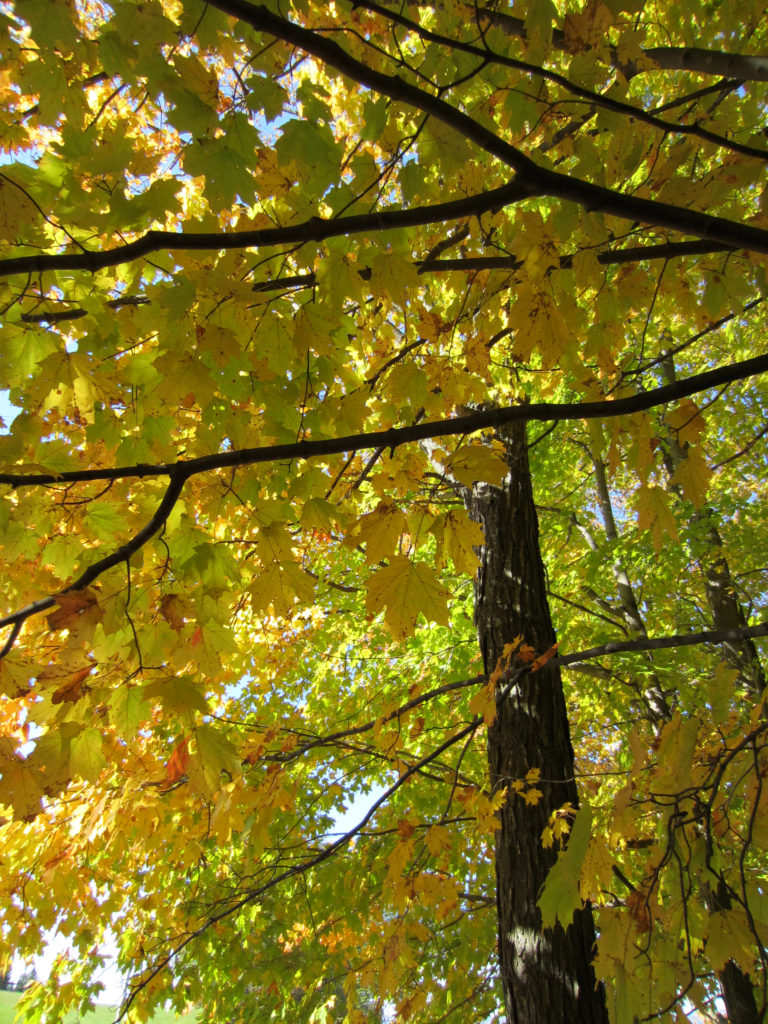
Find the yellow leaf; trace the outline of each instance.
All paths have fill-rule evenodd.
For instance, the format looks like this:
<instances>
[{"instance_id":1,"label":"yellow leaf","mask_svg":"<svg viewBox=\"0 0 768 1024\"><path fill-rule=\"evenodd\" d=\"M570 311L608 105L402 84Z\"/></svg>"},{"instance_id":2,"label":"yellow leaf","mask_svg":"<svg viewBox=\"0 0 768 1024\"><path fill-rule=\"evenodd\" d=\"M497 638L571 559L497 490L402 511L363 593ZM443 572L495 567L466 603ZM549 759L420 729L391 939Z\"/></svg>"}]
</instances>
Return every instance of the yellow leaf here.
<instances>
[{"instance_id":1,"label":"yellow leaf","mask_svg":"<svg viewBox=\"0 0 768 1024\"><path fill-rule=\"evenodd\" d=\"M335 506L323 498L315 496L306 501L302 510L300 519L303 530L315 530L324 534L331 534L339 521L339 513Z\"/></svg>"},{"instance_id":2,"label":"yellow leaf","mask_svg":"<svg viewBox=\"0 0 768 1024\"><path fill-rule=\"evenodd\" d=\"M358 519L350 528L347 535L347 543L351 546L366 544L366 559L369 564L376 564L392 553L406 527L406 517L389 498L384 498L374 510Z\"/></svg>"},{"instance_id":3,"label":"yellow leaf","mask_svg":"<svg viewBox=\"0 0 768 1024\"><path fill-rule=\"evenodd\" d=\"M218 81L215 74L203 65L197 57L185 57L176 55L174 59L174 65L181 79L185 89L191 92L206 105L216 110L218 97Z\"/></svg>"},{"instance_id":4,"label":"yellow leaf","mask_svg":"<svg viewBox=\"0 0 768 1024\"><path fill-rule=\"evenodd\" d=\"M79 775L90 782L96 782L107 763L103 751L103 743L101 734L97 728L87 727L73 738L71 746L71 759L70 764L73 774Z\"/></svg>"},{"instance_id":5,"label":"yellow leaf","mask_svg":"<svg viewBox=\"0 0 768 1024\"><path fill-rule=\"evenodd\" d=\"M273 561L280 562L292 559L293 541L285 526L281 523L276 521L262 526L260 529L257 544L257 549L260 559L265 565Z\"/></svg>"},{"instance_id":6,"label":"yellow leaf","mask_svg":"<svg viewBox=\"0 0 768 1024\"><path fill-rule=\"evenodd\" d=\"M210 831L221 843L227 842L233 832L240 833L244 826L244 819L233 799L232 785L230 784L222 789L217 798L210 822Z\"/></svg>"},{"instance_id":7,"label":"yellow leaf","mask_svg":"<svg viewBox=\"0 0 768 1024\"><path fill-rule=\"evenodd\" d=\"M495 697L495 682L492 677L488 683L472 697L469 704L469 708L473 715L482 714L484 722L487 727L491 725L495 720L497 712L497 707Z\"/></svg>"},{"instance_id":8,"label":"yellow leaf","mask_svg":"<svg viewBox=\"0 0 768 1024\"><path fill-rule=\"evenodd\" d=\"M312 303L306 303L300 310L294 321L293 344L296 352L301 359L306 359L308 352L313 351L320 355L330 355L333 350L332 332L335 326L324 313L321 307Z\"/></svg>"},{"instance_id":9,"label":"yellow leaf","mask_svg":"<svg viewBox=\"0 0 768 1024\"><path fill-rule=\"evenodd\" d=\"M730 959L746 967L754 962L756 951L752 946L750 940L751 932L746 916L741 908L730 909L709 915L705 948L706 955L714 969L722 970Z\"/></svg>"},{"instance_id":10,"label":"yellow leaf","mask_svg":"<svg viewBox=\"0 0 768 1024\"><path fill-rule=\"evenodd\" d=\"M254 611L265 614L271 606L275 617L288 616L297 601L303 604L311 602L314 594L314 581L293 561L279 563L274 562L260 571L250 589L252 605Z\"/></svg>"},{"instance_id":11,"label":"yellow leaf","mask_svg":"<svg viewBox=\"0 0 768 1024\"><path fill-rule=\"evenodd\" d=\"M197 727L195 731L195 737L197 752L209 780L218 782L220 774L223 770L235 779L242 774L241 761L234 746L224 734L211 725L204 724Z\"/></svg>"},{"instance_id":12,"label":"yellow leaf","mask_svg":"<svg viewBox=\"0 0 768 1024\"><path fill-rule=\"evenodd\" d=\"M573 341L573 333L566 319L558 308L554 298L547 292L524 283L517 291L509 316L510 326L515 328L514 352L519 358L527 363L536 352L540 355L545 368L555 365Z\"/></svg>"},{"instance_id":13,"label":"yellow leaf","mask_svg":"<svg viewBox=\"0 0 768 1024\"><path fill-rule=\"evenodd\" d=\"M669 506L669 499L664 489L653 485L642 485L636 493L634 504L638 515L638 528L642 531L651 529L654 548L657 554L660 554L665 538L677 540L677 529L674 516Z\"/></svg>"},{"instance_id":14,"label":"yellow leaf","mask_svg":"<svg viewBox=\"0 0 768 1024\"><path fill-rule=\"evenodd\" d=\"M564 18L564 31L566 48L572 53L579 53L604 46L606 41L608 29L611 27L612 21L611 11L602 3L591 0L582 11L570 13Z\"/></svg>"},{"instance_id":15,"label":"yellow leaf","mask_svg":"<svg viewBox=\"0 0 768 1024\"><path fill-rule=\"evenodd\" d=\"M413 563L406 557L401 555L393 558L389 565L375 573L369 581L366 602L368 613L376 615L385 609L385 622L395 639L403 639L413 633L420 613L430 621L447 625L449 620L448 611L448 593L438 582L434 570L422 563Z\"/></svg>"},{"instance_id":16,"label":"yellow leaf","mask_svg":"<svg viewBox=\"0 0 768 1024\"><path fill-rule=\"evenodd\" d=\"M43 792L39 773L27 766L23 760L19 758L11 767L3 766L2 782L0 786L0 799L3 803L12 805L17 819L30 820L40 811Z\"/></svg>"},{"instance_id":17,"label":"yellow leaf","mask_svg":"<svg viewBox=\"0 0 768 1024\"><path fill-rule=\"evenodd\" d=\"M708 484L712 473L705 459L698 449L689 449L675 470L672 483L680 487L685 497L698 507L702 506L706 500Z\"/></svg>"},{"instance_id":18,"label":"yellow leaf","mask_svg":"<svg viewBox=\"0 0 768 1024\"><path fill-rule=\"evenodd\" d=\"M181 715L189 715L195 710L205 714L211 712L203 692L193 676L182 674L163 678L144 687L141 693L141 698L159 701L165 714L170 716Z\"/></svg>"},{"instance_id":19,"label":"yellow leaf","mask_svg":"<svg viewBox=\"0 0 768 1024\"><path fill-rule=\"evenodd\" d=\"M13 242L20 236L24 228L39 215L34 205L23 190L14 183L4 172L0 177L0 241Z\"/></svg>"},{"instance_id":20,"label":"yellow leaf","mask_svg":"<svg viewBox=\"0 0 768 1024\"><path fill-rule=\"evenodd\" d=\"M448 851L451 847L451 834L449 830L443 826L436 825L430 827L427 831L425 838L427 847L431 854L436 857L442 853Z\"/></svg>"},{"instance_id":21,"label":"yellow leaf","mask_svg":"<svg viewBox=\"0 0 768 1024\"><path fill-rule=\"evenodd\" d=\"M498 812L506 799L507 790L506 786L496 792L491 799L479 792L474 801L474 809L478 831L482 834L493 835L500 827Z\"/></svg>"},{"instance_id":22,"label":"yellow leaf","mask_svg":"<svg viewBox=\"0 0 768 1024\"><path fill-rule=\"evenodd\" d=\"M597 833L592 836L582 867L580 882L580 893L583 899L590 899L600 892L610 891L613 878L613 858L609 849L605 835Z\"/></svg>"},{"instance_id":23,"label":"yellow leaf","mask_svg":"<svg viewBox=\"0 0 768 1024\"><path fill-rule=\"evenodd\" d=\"M676 434L678 442L682 445L688 443L695 443L706 428L706 424L697 405L691 399L685 399L679 403L676 408L666 413L665 418L668 425Z\"/></svg>"},{"instance_id":24,"label":"yellow leaf","mask_svg":"<svg viewBox=\"0 0 768 1024\"><path fill-rule=\"evenodd\" d=\"M441 565L445 563L445 555L450 559L457 571L474 574L480 560L474 549L484 546L484 535L482 527L471 519L463 509L456 509L437 518L430 531L437 539L437 550L436 561Z\"/></svg>"},{"instance_id":25,"label":"yellow leaf","mask_svg":"<svg viewBox=\"0 0 768 1024\"><path fill-rule=\"evenodd\" d=\"M656 756L658 765L654 788L662 792L680 792L692 784L692 768L699 728L698 720L692 717L684 718L678 713L663 727Z\"/></svg>"},{"instance_id":26,"label":"yellow leaf","mask_svg":"<svg viewBox=\"0 0 768 1024\"><path fill-rule=\"evenodd\" d=\"M379 294L384 293L397 302L406 303L409 289L415 290L419 288L422 283L417 270L412 260L403 258L392 252L384 252L380 251L372 261L371 270L371 287Z\"/></svg>"},{"instance_id":27,"label":"yellow leaf","mask_svg":"<svg viewBox=\"0 0 768 1024\"><path fill-rule=\"evenodd\" d=\"M486 482L499 486L508 472L508 468L502 457L490 447L485 445L464 446L456 452L447 460L446 467L449 473L461 483L468 487L479 481Z\"/></svg>"},{"instance_id":28,"label":"yellow leaf","mask_svg":"<svg viewBox=\"0 0 768 1024\"><path fill-rule=\"evenodd\" d=\"M86 623L95 624L102 620L103 616L98 603L98 594L91 587L61 594L56 597L58 608L47 616L48 627L53 630L66 629L72 630L75 625L80 626Z\"/></svg>"}]
</instances>

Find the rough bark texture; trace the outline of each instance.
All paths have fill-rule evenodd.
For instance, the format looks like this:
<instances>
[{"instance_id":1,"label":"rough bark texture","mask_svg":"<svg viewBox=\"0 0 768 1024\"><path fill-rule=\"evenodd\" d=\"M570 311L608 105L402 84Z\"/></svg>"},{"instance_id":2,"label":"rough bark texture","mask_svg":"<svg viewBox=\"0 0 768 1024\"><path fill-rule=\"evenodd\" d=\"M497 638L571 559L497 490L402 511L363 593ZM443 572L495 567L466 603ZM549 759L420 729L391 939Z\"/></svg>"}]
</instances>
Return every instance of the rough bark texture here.
<instances>
[{"instance_id":1,"label":"rough bark texture","mask_svg":"<svg viewBox=\"0 0 768 1024\"><path fill-rule=\"evenodd\" d=\"M497 903L500 963L508 1024L608 1023L604 991L597 984L591 964L596 936L589 907L577 912L570 927L543 930L536 900L557 852L542 848L541 835L551 812L568 802L577 805L573 752L560 676L556 668L549 667L521 678L500 706L496 722L489 730L488 751L491 782L496 789L538 767L541 771L543 799L533 807L511 791L502 811L496 846ZM486 672L492 672L506 645L520 634L540 653L548 649L556 640L548 606L528 462L524 424L515 424L506 435L511 473L501 488L479 483L466 499L472 516L484 524L486 540L476 587L476 621Z\"/></svg>"}]
</instances>

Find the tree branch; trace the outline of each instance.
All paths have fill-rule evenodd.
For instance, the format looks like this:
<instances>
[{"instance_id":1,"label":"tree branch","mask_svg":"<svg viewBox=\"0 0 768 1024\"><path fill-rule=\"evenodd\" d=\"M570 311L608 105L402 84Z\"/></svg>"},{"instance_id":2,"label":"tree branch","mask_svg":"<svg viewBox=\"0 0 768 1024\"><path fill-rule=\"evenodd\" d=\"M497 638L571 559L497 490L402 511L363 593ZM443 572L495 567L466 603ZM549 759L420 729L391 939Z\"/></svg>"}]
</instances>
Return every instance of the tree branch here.
<instances>
[{"instance_id":1,"label":"tree branch","mask_svg":"<svg viewBox=\"0 0 768 1024\"><path fill-rule=\"evenodd\" d=\"M531 158L462 111L455 108L440 98L393 75L374 70L350 55L334 41L276 15L264 7L241 0L209 0L210 5L247 23L260 32L266 32L310 54L354 81L394 100L434 117L518 173L516 179L520 188L528 190L528 196L547 196L568 200L588 210L598 210L625 220L664 227L726 246L768 253L768 231L700 212L623 193L538 166Z\"/></svg>"},{"instance_id":2,"label":"tree branch","mask_svg":"<svg viewBox=\"0 0 768 1024\"><path fill-rule=\"evenodd\" d=\"M704 128L698 124L681 124L664 120L655 113L576 84L563 75L540 66L513 58L490 49L448 37L427 29L396 11L391 10L377 3L363 0L352 0L353 9L362 8L382 15L392 22L418 35L423 39L454 50L473 55L483 62L507 67L558 85L570 94L585 100L595 107L600 107L649 125L667 134L678 134L696 137L720 147L757 159L768 160L768 150L762 149L737 142Z\"/></svg>"},{"instance_id":3,"label":"tree branch","mask_svg":"<svg viewBox=\"0 0 768 1024\"><path fill-rule=\"evenodd\" d=\"M651 637L645 636L625 641L612 641L600 646L550 659L548 665L564 667L571 665L577 666L579 662L618 653L647 651L651 650L668 649L705 644L724 644L746 639L768 636L768 621L757 625L734 630L712 631L702 631L694 633L673 635L664 637Z\"/></svg>"},{"instance_id":4,"label":"tree branch","mask_svg":"<svg viewBox=\"0 0 768 1024\"><path fill-rule=\"evenodd\" d=\"M530 196L532 189L514 180L507 185L472 196L437 204L329 219L314 217L298 224L239 232L178 232L150 230L132 242L107 250L70 253L45 253L0 260L0 277L21 274L40 273L47 270L84 270L94 272L101 269L121 265L159 251L215 251L318 242L329 238L368 232L372 233L461 219L497 209Z\"/></svg>"},{"instance_id":5,"label":"tree branch","mask_svg":"<svg viewBox=\"0 0 768 1024\"><path fill-rule=\"evenodd\" d=\"M148 524L127 543L94 563L58 594L82 590L110 568L128 559L161 528L167 519L185 483L191 476L212 470L296 459L306 459L364 449L394 448L406 443L434 437L467 434L521 420L600 419L643 411L736 380L768 371L768 354L713 370L642 393L612 401L556 404L540 403L497 409L444 420L320 441L301 441L296 443L237 450L165 464L66 472L59 474L0 474L0 483L14 487L74 482L169 476L170 480L161 504ZM21 623L56 604L56 595L44 598L0 619L0 627L13 626L12 632L0 654L0 660L9 652L18 637Z\"/></svg>"},{"instance_id":6,"label":"tree branch","mask_svg":"<svg viewBox=\"0 0 768 1024\"><path fill-rule=\"evenodd\" d=\"M19 634L21 626L27 619L49 609L56 604L59 597L65 594L83 590L109 569L129 559L135 553L164 526L180 495L188 476L183 470L179 469L171 473L169 482L164 495L155 513L147 524L130 540L91 565L72 583L68 585L56 594L34 602L14 613L0 619L0 628L11 625L13 629L0 653L0 661L8 654Z\"/></svg>"},{"instance_id":7,"label":"tree branch","mask_svg":"<svg viewBox=\"0 0 768 1024\"><path fill-rule=\"evenodd\" d=\"M465 727L445 741L432 752L407 768L402 774L369 809L362 819L352 828L330 844L319 853L281 872L262 885L250 890L207 919L197 928L190 932L156 963L131 989L117 1016L115 1024L124 1018L140 991L169 965L192 942L218 923L262 897L269 891L289 879L305 873L332 858L355 838L378 811L406 781L460 740L477 730L482 721L482 716L477 716Z\"/></svg>"},{"instance_id":8,"label":"tree branch","mask_svg":"<svg viewBox=\"0 0 768 1024\"><path fill-rule=\"evenodd\" d=\"M298 459L309 459L363 450L382 448L393 449L407 443L443 436L465 435L519 421L554 421L604 419L645 411L729 383L768 371L768 353L750 359L723 366L643 392L613 400L565 403L534 403L475 412L469 415L415 424L411 426L324 439L233 450L175 462L37 474L0 473L0 483L13 487L44 486L58 483L89 482L161 476L179 476L183 481L194 475L215 470Z\"/></svg>"},{"instance_id":9,"label":"tree branch","mask_svg":"<svg viewBox=\"0 0 768 1024\"><path fill-rule=\"evenodd\" d=\"M608 250L595 255L599 265L614 265L662 259L666 260L692 255L704 255L719 252L733 252L733 248L702 241L693 240L684 242L669 242ZM440 259L434 256L413 262L419 274L457 272L476 273L486 270L516 270L523 266L524 261L513 254L507 256L469 257ZM252 286L253 293L266 293L315 287L317 274L310 272L255 282ZM24 323L58 323L76 320L87 315L87 311L77 306L45 313L24 313L19 319ZM125 305L149 304L151 300L144 296L137 296L129 300L111 300L106 303L107 307L115 309ZM575 253L559 256L559 269L567 269L572 266ZM354 270L362 280L371 280L371 267L358 265ZM229 249L229 243L234 236L230 233L220 233L221 249ZM0 260L0 277L3 273L3 264ZM177 234L173 238L184 238L188 236ZM494 195L489 192L480 195Z\"/></svg>"},{"instance_id":10,"label":"tree branch","mask_svg":"<svg viewBox=\"0 0 768 1024\"><path fill-rule=\"evenodd\" d=\"M614 48L610 49L611 64L620 69L627 79L654 69L688 71L754 81L768 81L768 57L761 55L749 55L691 47L655 47L642 50L643 56L654 64L655 68L639 68L635 62L622 62ZM523 19L487 8L479 8L479 14L508 34L527 39L527 33ZM552 33L552 45L559 50L567 50L564 31L555 28Z\"/></svg>"}]
</instances>

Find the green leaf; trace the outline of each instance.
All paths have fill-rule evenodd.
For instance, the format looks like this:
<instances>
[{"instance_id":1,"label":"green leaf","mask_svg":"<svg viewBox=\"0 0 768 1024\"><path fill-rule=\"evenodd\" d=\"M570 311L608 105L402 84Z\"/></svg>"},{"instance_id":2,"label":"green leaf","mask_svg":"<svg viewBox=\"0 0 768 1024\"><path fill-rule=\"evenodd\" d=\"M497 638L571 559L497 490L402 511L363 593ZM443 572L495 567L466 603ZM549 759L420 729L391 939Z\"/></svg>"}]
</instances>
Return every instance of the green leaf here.
<instances>
[{"instance_id":1,"label":"green leaf","mask_svg":"<svg viewBox=\"0 0 768 1024\"><path fill-rule=\"evenodd\" d=\"M569 926L574 912L582 906L582 899L579 886L579 879L589 843L592 827L592 811L589 803L583 803L577 812L569 835L567 844L548 873L546 881L537 902L544 928L552 928L558 920L564 928Z\"/></svg>"},{"instance_id":2,"label":"green leaf","mask_svg":"<svg viewBox=\"0 0 768 1024\"><path fill-rule=\"evenodd\" d=\"M79 775L87 781L93 783L97 782L107 763L103 750L103 742L101 733L98 729L91 727L86 727L72 739L70 750L70 768L73 774Z\"/></svg>"}]
</instances>

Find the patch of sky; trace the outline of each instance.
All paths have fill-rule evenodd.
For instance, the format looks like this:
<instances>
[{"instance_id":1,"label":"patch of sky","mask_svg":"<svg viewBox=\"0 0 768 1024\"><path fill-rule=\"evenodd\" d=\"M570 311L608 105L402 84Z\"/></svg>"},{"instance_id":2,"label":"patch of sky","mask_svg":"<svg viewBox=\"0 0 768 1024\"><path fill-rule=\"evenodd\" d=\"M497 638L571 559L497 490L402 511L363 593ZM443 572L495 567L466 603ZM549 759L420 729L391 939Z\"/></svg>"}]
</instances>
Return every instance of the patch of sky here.
<instances>
[{"instance_id":1,"label":"patch of sky","mask_svg":"<svg viewBox=\"0 0 768 1024\"><path fill-rule=\"evenodd\" d=\"M367 792L355 791L350 792L351 801L342 812L337 813L334 817L333 832L326 834L331 838L347 833L362 821L374 805L386 792L390 787L386 785L375 784Z\"/></svg>"},{"instance_id":2,"label":"patch of sky","mask_svg":"<svg viewBox=\"0 0 768 1024\"><path fill-rule=\"evenodd\" d=\"M13 421L21 410L10 402L10 392L7 390L0 390L0 419L2 419L2 425L0 425L0 434L8 432Z\"/></svg>"}]
</instances>

